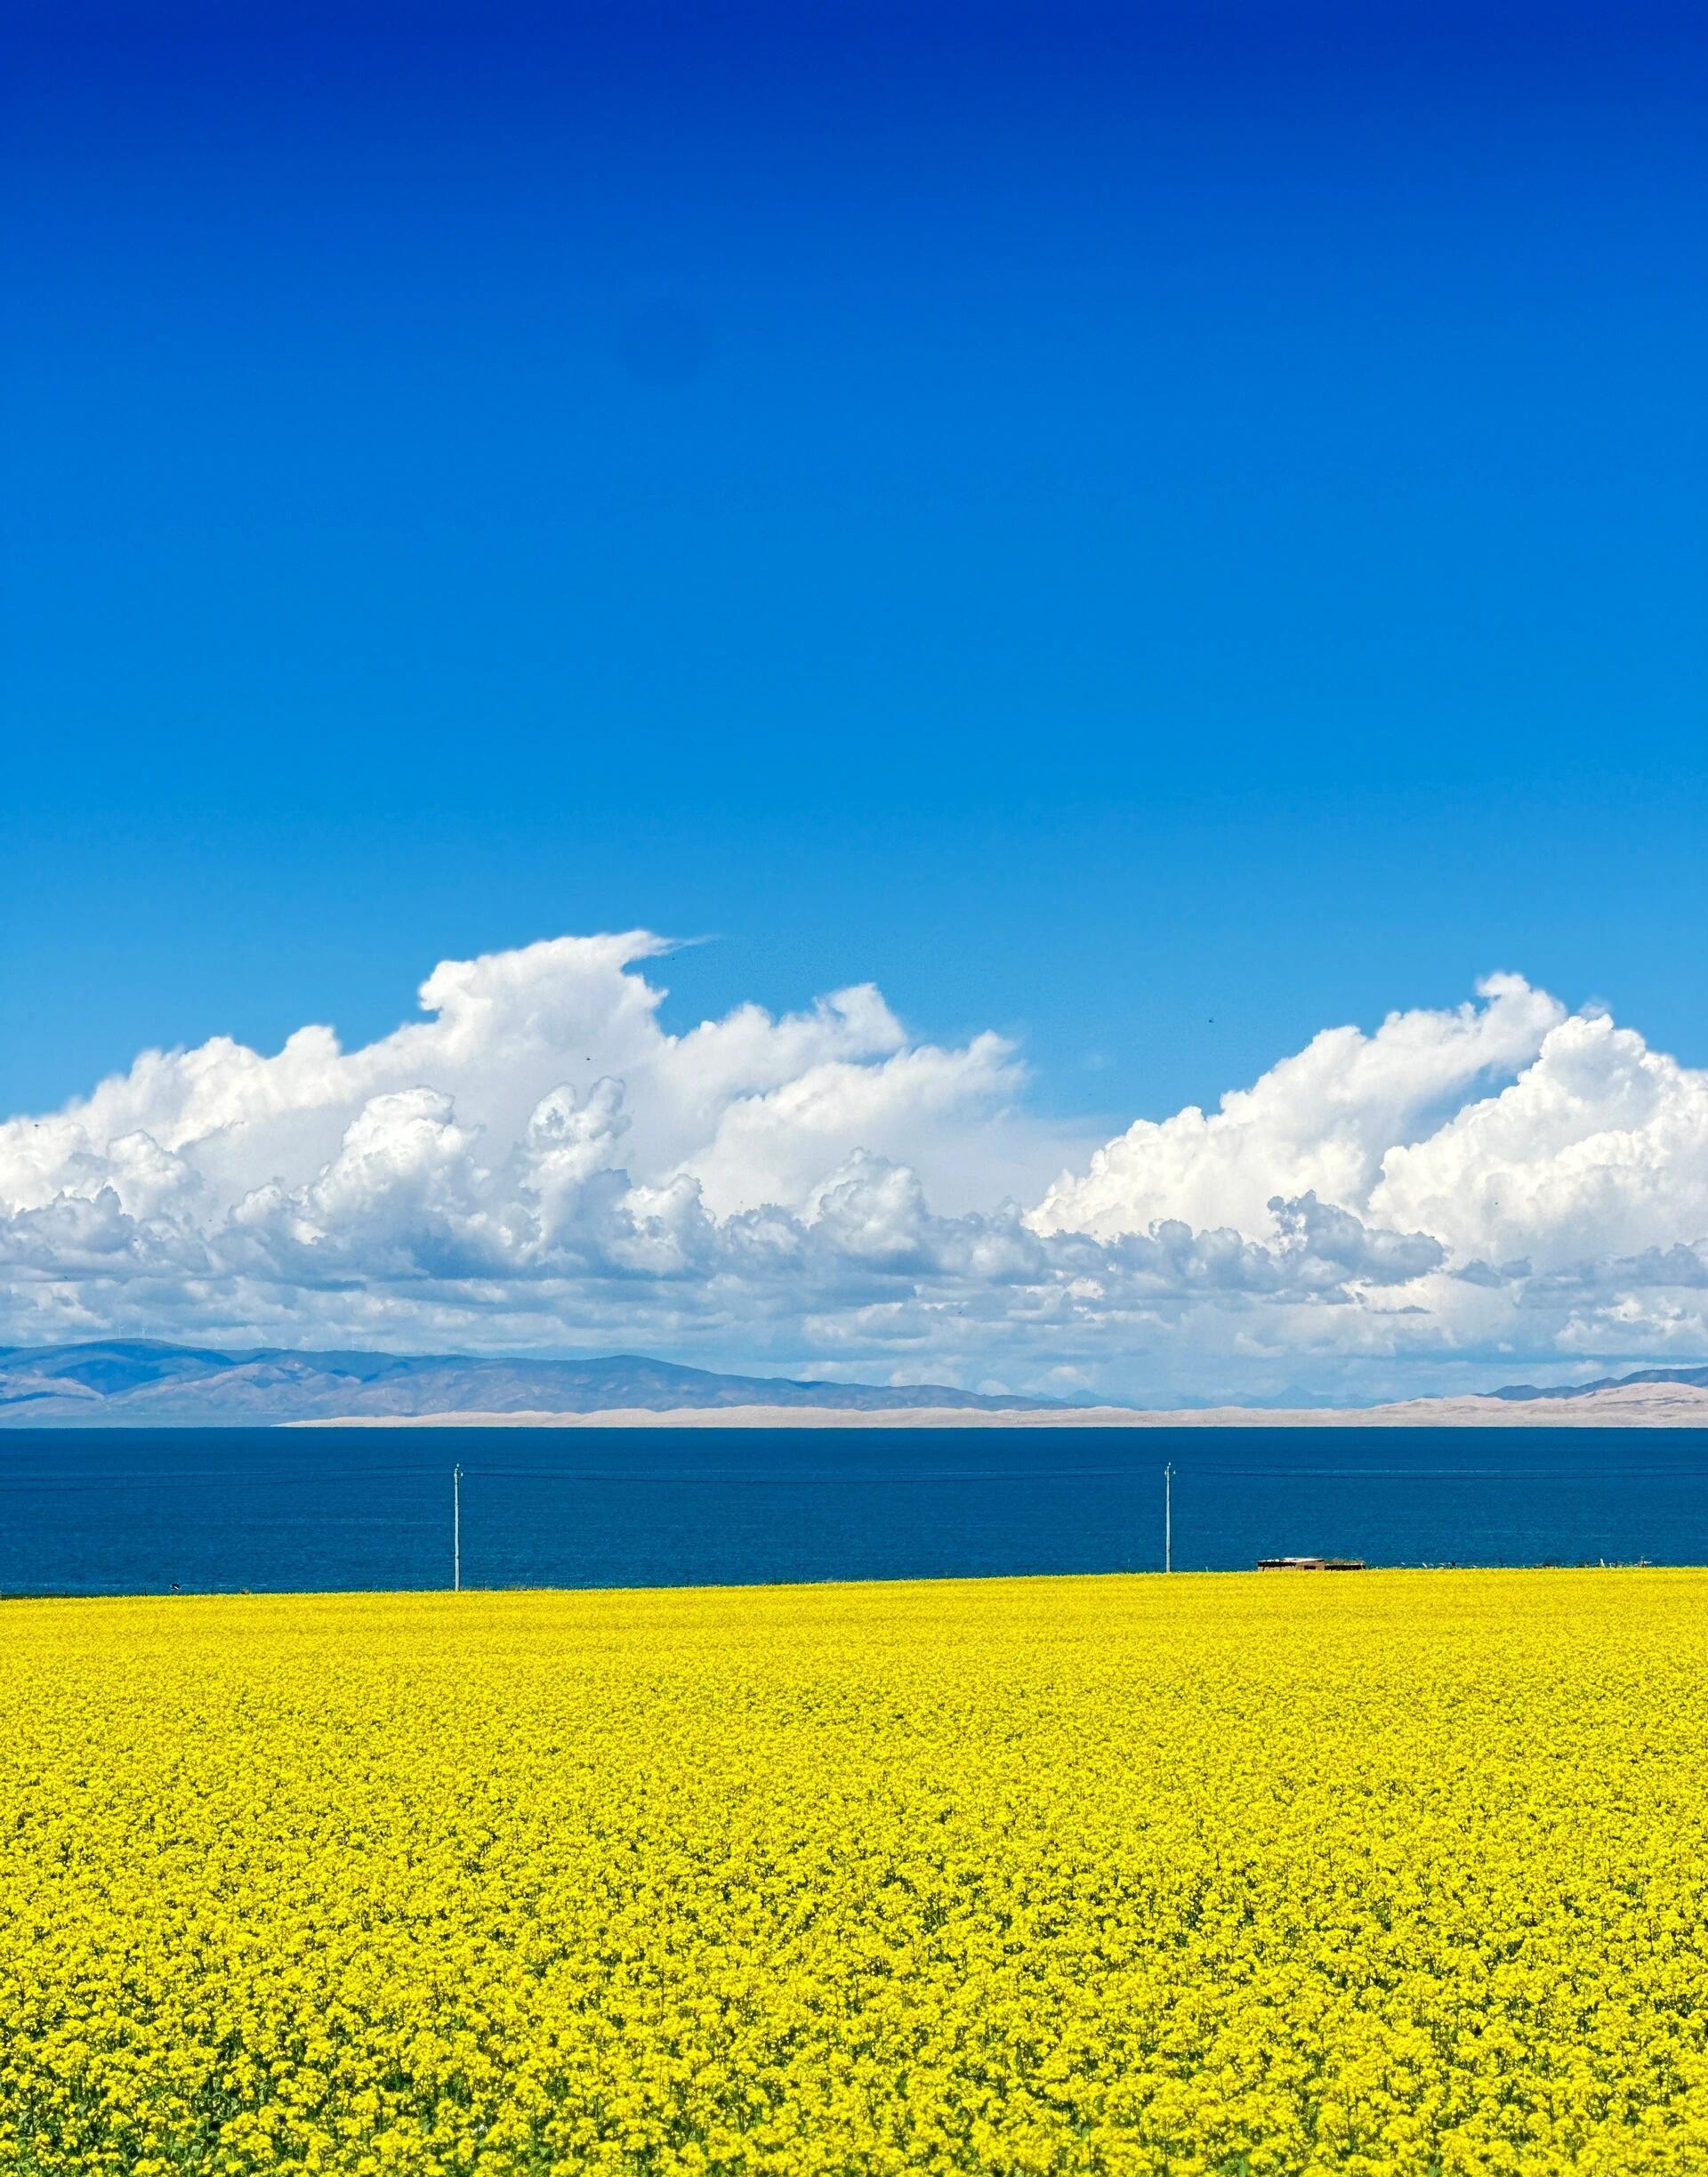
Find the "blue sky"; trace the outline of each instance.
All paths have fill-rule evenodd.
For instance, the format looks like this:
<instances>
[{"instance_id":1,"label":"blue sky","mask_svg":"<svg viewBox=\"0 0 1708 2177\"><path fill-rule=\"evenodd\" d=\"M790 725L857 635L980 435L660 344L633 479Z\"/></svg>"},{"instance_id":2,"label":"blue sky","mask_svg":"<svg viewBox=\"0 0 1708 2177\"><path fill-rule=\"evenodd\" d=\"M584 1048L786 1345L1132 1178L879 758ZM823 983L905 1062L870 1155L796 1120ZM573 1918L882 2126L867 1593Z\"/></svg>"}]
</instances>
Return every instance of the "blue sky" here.
<instances>
[{"instance_id":1,"label":"blue sky","mask_svg":"<svg viewBox=\"0 0 1708 2177\"><path fill-rule=\"evenodd\" d=\"M1489 999L1494 1070L1412 1103L1389 1149L1526 1067L1541 1112L1565 1061L1539 1056L1559 999L1614 1101L1671 1052L1667 1110L1690 1104L1708 1049L1703 792L1708 45L1699 12L1664 7L656 8L100 6L14 7L5 52L4 795L0 882L0 1114L52 1111L143 1051L230 1036L266 1054L309 1022L379 1052L431 968L568 934L640 929L708 940L667 959L631 952L678 1033L751 1000L779 1015L850 984L875 982L900 1026L814 1028L811 1064L909 1067L922 1041L963 1054L962 1118L1019 1095L1035 1133L980 1167L1035 1204L1050 1172L1128 1127L1255 1082L1325 1028L1417 1008L1412 1038L1445 1051L1481 975L1514 970L1551 999ZM1281 1198L1314 1188L1359 1217L1414 1216L1459 1270L1552 1224L1455 1226L1446 1193L1361 1173L1341 1196L1289 1117L1269 1134ZM1262 1192L1205 1178L1172 1134L1146 1142L1117 1201L1074 1196L1087 1232L1171 1214L1261 1235ZM65 1139L53 1179L26 1131L12 1208L94 1200L106 1173L145 1224L160 1189L116 1134ZM692 1147L719 1216L763 1181L810 1224L819 1198L781 1151L743 1170L723 1135ZM938 1137L873 1118L836 1141L915 1165L961 1214L978 1190ZM623 1009L609 961L516 953L548 1006ZM1704 1235L1620 1212L1595 1241L1611 1262ZM338 1079L347 1118L411 1084L387 1054ZM114 1118L175 1156L183 1117L120 1097ZM624 1138L672 1171L674 1088ZM455 1117L385 1109L447 1157ZM1596 1044L1602 1012L1641 1029L1636 1047ZM1400 1044L1344 1045L1362 1079ZM1678 1181L1676 1138L1660 1126L1651 1164ZM1562 1353L1607 1340L1549 1318ZM751 1324L715 1351L753 1358Z\"/></svg>"},{"instance_id":2,"label":"blue sky","mask_svg":"<svg viewBox=\"0 0 1708 2177\"><path fill-rule=\"evenodd\" d=\"M684 1018L745 996L780 1004L868 975L922 1030L1019 1033L1053 1105L1158 1113L1245 1078L1324 1023L1458 998L1494 966L1611 1003L1687 1057L1708 1050L1708 998L1683 958L1703 918L1704 33L1683 8L1363 11L91 8L15 12L9 138L8 762L0 1102L52 1105L148 1044L229 1030L266 1047L308 1018L365 1036L395 1022L432 961L565 931L641 924L719 939L669 970Z\"/></svg>"}]
</instances>

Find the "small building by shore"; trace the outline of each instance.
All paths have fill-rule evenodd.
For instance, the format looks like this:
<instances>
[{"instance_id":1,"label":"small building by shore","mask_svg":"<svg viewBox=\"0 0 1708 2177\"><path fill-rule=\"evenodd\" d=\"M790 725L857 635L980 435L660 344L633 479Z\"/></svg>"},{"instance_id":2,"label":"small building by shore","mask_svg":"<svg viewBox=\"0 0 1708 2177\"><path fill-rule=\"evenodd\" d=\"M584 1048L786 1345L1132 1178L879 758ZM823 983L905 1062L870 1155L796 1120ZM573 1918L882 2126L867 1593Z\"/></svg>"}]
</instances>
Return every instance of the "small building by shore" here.
<instances>
[{"instance_id":1,"label":"small building by shore","mask_svg":"<svg viewBox=\"0 0 1708 2177\"><path fill-rule=\"evenodd\" d=\"M1314 1556L1280 1556L1257 1560L1257 1568L1261 1570L1354 1570L1366 1568L1366 1560L1349 1558Z\"/></svg>"}]
</instances>

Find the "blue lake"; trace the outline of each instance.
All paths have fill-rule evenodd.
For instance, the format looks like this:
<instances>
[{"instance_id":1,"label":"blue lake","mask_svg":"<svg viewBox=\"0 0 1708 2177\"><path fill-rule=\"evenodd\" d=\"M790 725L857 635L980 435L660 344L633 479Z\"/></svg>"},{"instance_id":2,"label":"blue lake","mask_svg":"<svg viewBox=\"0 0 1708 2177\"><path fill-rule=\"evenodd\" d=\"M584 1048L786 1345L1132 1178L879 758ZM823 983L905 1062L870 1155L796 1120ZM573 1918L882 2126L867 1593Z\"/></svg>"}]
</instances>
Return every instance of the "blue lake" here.
<instances>
[{"instance_id":1,"label":"blue lake","mask_svg":"<svg viewBox=\"0 0 1708 2177\"><path fill-rule=\"evenodd\" d=\"M1172 1462L1173 1554L1177 1569L1249 1568L1260 1555L1351 1554L1378 1564L1708 1563L1708 1431L1266 1429L1220 1431L967 1430L797 1431L281 1430L20 1431L0 1432L0 1593L432 1588L451 1578L452 1464L462 1463L463 1576L467 1586L672 1584L1156 1569L1163 1560L1164 1464Z\"/></svg>"}]
</instances>

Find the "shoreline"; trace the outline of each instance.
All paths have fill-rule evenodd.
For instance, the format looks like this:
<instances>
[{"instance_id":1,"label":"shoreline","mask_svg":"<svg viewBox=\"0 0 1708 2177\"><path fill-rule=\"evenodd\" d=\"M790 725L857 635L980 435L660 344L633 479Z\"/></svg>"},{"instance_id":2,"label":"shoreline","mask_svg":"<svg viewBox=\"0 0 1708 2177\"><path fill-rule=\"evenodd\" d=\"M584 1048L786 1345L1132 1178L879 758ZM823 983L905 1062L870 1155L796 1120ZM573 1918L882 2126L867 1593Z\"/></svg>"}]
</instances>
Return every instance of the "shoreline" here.
<instances>
[{"instance_id":1,"label":"shoreline","mask_svg":"<svg viewBox=\"0 0 1708 2177\"><path fill-rule=\"evenodd\" d=\"M850 1409L818 1407L740 1406L657 1409L623 1407L584 1413L452 1411L423 1415L362 1415L304 1418L276 1424L290 1428L834 1429L1146 1429L1649 1427L1708 1427L1708 1386L1659 1383L1623 1386L1572 1399L1510 1400L1478 1395L1404 1400L1366 1408L1270 1409L1234 1407L1156 1411L1109 1407L1023 1409L996 1412L947 1407Z\"/></svg>"}]
</instances>

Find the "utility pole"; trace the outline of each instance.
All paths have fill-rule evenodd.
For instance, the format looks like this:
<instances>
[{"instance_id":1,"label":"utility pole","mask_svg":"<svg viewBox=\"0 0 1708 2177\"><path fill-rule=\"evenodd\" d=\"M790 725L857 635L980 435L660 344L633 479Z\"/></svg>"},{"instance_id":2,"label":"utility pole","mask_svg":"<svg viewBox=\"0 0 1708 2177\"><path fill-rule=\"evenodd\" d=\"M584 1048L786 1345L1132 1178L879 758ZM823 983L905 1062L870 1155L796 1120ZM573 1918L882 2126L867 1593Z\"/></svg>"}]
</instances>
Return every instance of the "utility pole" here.
<instances>
[{"instance_id":1,"label":"utility pole","mask_svg":"<svg viewBox=\"0 0 1708 2177\"><path fill-rule=\"evenodd\" d=\"M1172 1481L1174 1470L1171 1462L1164 1466L1164 1573L1172 1573Z\"/></svg>"},{"instance_id":2,"label":"utility pole","mask_svg":"<svg viewBox=\"0 0 1708 2177\"><path fill-rule=\"evenodd\" d=\"M460 1489L463 1470L458 1463L453 1468L453 1556L454 1592L460 1592L461 1581Z\"/></svg>"}]
</instances>

